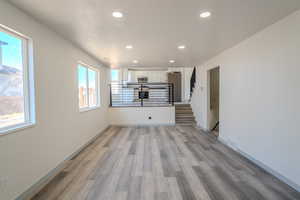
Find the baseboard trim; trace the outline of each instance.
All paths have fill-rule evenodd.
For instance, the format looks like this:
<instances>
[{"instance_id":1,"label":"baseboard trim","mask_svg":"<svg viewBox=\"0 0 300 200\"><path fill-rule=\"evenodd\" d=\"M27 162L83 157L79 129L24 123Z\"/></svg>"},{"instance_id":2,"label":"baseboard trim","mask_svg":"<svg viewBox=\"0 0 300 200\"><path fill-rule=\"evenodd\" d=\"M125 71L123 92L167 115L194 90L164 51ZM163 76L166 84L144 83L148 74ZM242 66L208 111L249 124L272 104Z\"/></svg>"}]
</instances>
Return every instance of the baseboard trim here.
<instances>
[{"instance_id":1,"label":"baseboard trim","mask_svg":"<svg viewBox=\"0 0 300 200\"><path fill-rule=\"evenodd\" d=\"M173 123L161 123L159 124L113 124L110 126L123 127L137 127L142 126L146 127L155 126L174 126L177 124Z\"/></svg>"},{"instance_id":2,"label":"baseboard trim","mask_svg":"<svg viewBox=\"0 0 300 200\"><path fill-rule=\"evenodd\" d=\"M281 174L277 172L260 161L257 160L250 155L246 153L237 147L231 142L221 137L218 137L218 140L225 145L238 153L255 164L263 169L267 172L274 176L297 191L300 192L300 185L297 184L287 178Z\"/></svg>"},{"instance_id":3,"label":"baseboard trim","mask_svg":"<svg viewBox=\"0 0 300 200\"><path fill-rule=\"evenodd\" d=\"M202 131L206 133L209 133L210 131L208 129L204 128L201 126L197 124L196 123L195 128Z\"/></svg>"},{"instance_id":4,"label":"baseboard trim","mask_svg":"<svg viewBox=\"0 0 300 200\"><path fill-rule=\"evenodd\" d=\"M69 160L70 160L80 153L83 150L87 147L112 126L110 125L100 132L95 136L91 139L85 144L76 151L70 155L56 167L49 172L43 177L41 179L31 186L24 192L18 197L17 196L16 200L29 200L32 198L42 189L57 175L64 169Z\"/></svg>"}]
</instances>

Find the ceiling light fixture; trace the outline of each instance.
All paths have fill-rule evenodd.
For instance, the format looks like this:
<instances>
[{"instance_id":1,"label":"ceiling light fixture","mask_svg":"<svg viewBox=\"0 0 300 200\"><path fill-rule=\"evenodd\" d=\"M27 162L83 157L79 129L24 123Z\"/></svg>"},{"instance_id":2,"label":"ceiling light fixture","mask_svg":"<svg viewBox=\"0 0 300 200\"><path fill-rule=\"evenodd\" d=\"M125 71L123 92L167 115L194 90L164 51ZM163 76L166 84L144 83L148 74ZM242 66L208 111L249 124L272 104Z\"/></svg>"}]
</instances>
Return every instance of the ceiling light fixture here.
<instances>
[{"instance_id":1,"label":"ceiling light fixture","mask_svg":"<svg viewBox=\"0 0 300 200\"><path fill-rule=\"evenodd\" d=\"M172 63L175 63L175 60L171 60L168 62Z\"/></svg>"},{"instance_id":2,"label":"ceiling light fixture","mask_svg":"<svg viewBox=\"0 0 300 200\"><path fill-rule=\"evenodd\" d=\"M180 45L179 47L178 45L178 49L185 49L185 46L184 45Z\"/></svg>"},{"instance_id":3,"label":"ceiling light fixture","mask_svg":"<svg viewBox=\"0 0 300 200\"><path fill-rule=\"evenodd\" d=\"M201 19L202 18L207 18L211 16L211 13L207 11L200 14Z\"/></svg>"},{"instance_id":4,"label":"ceiling light fixture","mask_svg":"<svg viewBox=\"0 0 300 200\"><path fill-rule=\"evenodd\" d=\"M134 47L132 45L128 45L127 44L126 49L132 49Z\"/></svg>"},{"instance_id":5,"label":"ceiling light fixture","mask_svg":"<svg viewBox=\"0 0 300 200\"><path fill-rule=\"evenodd\" d=\"M114 11L112 14L113 17L118 18L122 18L123 17L123 13L118 11Z\"/></svg>"},{"instance_id":6,"label":"ceiling light fixture","mask_svg":"<svg viewBox=\"0 0 300 200\"><path fill-rule=\"evenodd\" d=\"M133 63L137 64L138 62L138 60L133 60Z\"/></svg>"}]
</instances>

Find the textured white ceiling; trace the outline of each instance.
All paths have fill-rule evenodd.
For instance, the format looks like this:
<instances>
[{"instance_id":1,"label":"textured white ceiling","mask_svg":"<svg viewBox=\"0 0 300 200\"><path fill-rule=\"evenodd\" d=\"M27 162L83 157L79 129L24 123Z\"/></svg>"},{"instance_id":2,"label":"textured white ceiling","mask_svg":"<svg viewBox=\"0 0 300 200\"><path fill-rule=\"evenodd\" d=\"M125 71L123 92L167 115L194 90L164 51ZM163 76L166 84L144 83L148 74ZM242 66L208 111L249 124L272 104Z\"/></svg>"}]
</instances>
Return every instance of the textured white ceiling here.
<instances>
[{"instance_id":1,"label":"textured white ceiling","mask_svg":"<svg viewBox=\"0 0 300 200\"><path fill-rule=\"evenodd\" d=\"M234 45L267 26L275 22L300 8L300 0L8 0L13 4L50 27L100 60L116 67L131 67L135 59L139 61L138 67L146 67L191 66L202 63L207 59ZM122 11L125 17L119 21L111 16L114 10ZM207 10L212 11L212 17L204 20L199 17L200 13ZM186 49L182 51L178 50L177 46L182 44L186 45ZM134 45L132 50L124 49L127 44ZM174 64L167 63L171 59L176 60Z\"/></svg>"}]
</instances>

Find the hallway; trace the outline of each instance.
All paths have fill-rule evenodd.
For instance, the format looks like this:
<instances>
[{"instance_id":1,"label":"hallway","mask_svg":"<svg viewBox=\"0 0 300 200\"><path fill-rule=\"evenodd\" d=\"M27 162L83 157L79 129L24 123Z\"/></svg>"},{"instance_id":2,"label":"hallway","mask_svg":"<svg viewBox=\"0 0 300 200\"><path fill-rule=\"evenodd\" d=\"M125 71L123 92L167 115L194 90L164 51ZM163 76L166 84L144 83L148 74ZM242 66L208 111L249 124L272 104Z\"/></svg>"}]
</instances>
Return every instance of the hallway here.
<instances>
[{"instance_id":1,"label":"hallway","mask_svg":"<svg viewBox=\"0 0 300 200\"><path fill-rule=\"evenodd\" d=\"M111 127L99 137L95 141L69 162L64 170L59 174L42 190L32 199L37 200L61 199L116 200L189 200L200 199L205 200L224 199L228 200L267 199L273 200L286 199L300 199L300 194L259 168L219 142L214 138L190 126L181 126L153 127Z\"/></svg>"}]
</instances>

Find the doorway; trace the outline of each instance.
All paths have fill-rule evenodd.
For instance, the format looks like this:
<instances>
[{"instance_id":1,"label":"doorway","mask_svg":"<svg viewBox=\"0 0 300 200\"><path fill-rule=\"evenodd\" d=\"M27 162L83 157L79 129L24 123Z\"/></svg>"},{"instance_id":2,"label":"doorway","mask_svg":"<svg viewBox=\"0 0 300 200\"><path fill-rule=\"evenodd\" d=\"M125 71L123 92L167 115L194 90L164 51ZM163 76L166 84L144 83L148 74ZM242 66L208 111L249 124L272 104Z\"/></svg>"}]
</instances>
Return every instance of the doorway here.
<instances>
[{"instance_id":1,"label":"doorway","mask_svg":"<svg viewBox=\"0 0 300 200\"><path fill-rule=\"evenodd\" d=\"M209 124L209 128L214 135L218 137L219 135L219 127L220 123L219 118L219 111L220 105L219 107L220 101L220 67L216 67L208 71L208 79L209 91L208 95L209 99L209 110L208 114Z\"/></svg>"},{"instance_id":2,"label":"doorway","mask_svg":"<svg viewBox=\"0 0 300 200\"><path fill-rule=\"evenodd\" d=\"M182 94L181 93L182 89L181 87L182 83L181 80L182 82L182 77L181 72L172 72L168 73L168 82L173 84L174 90L174 101L177 102L181 102L181 98Z\"/></svg>"}]
</instances>

